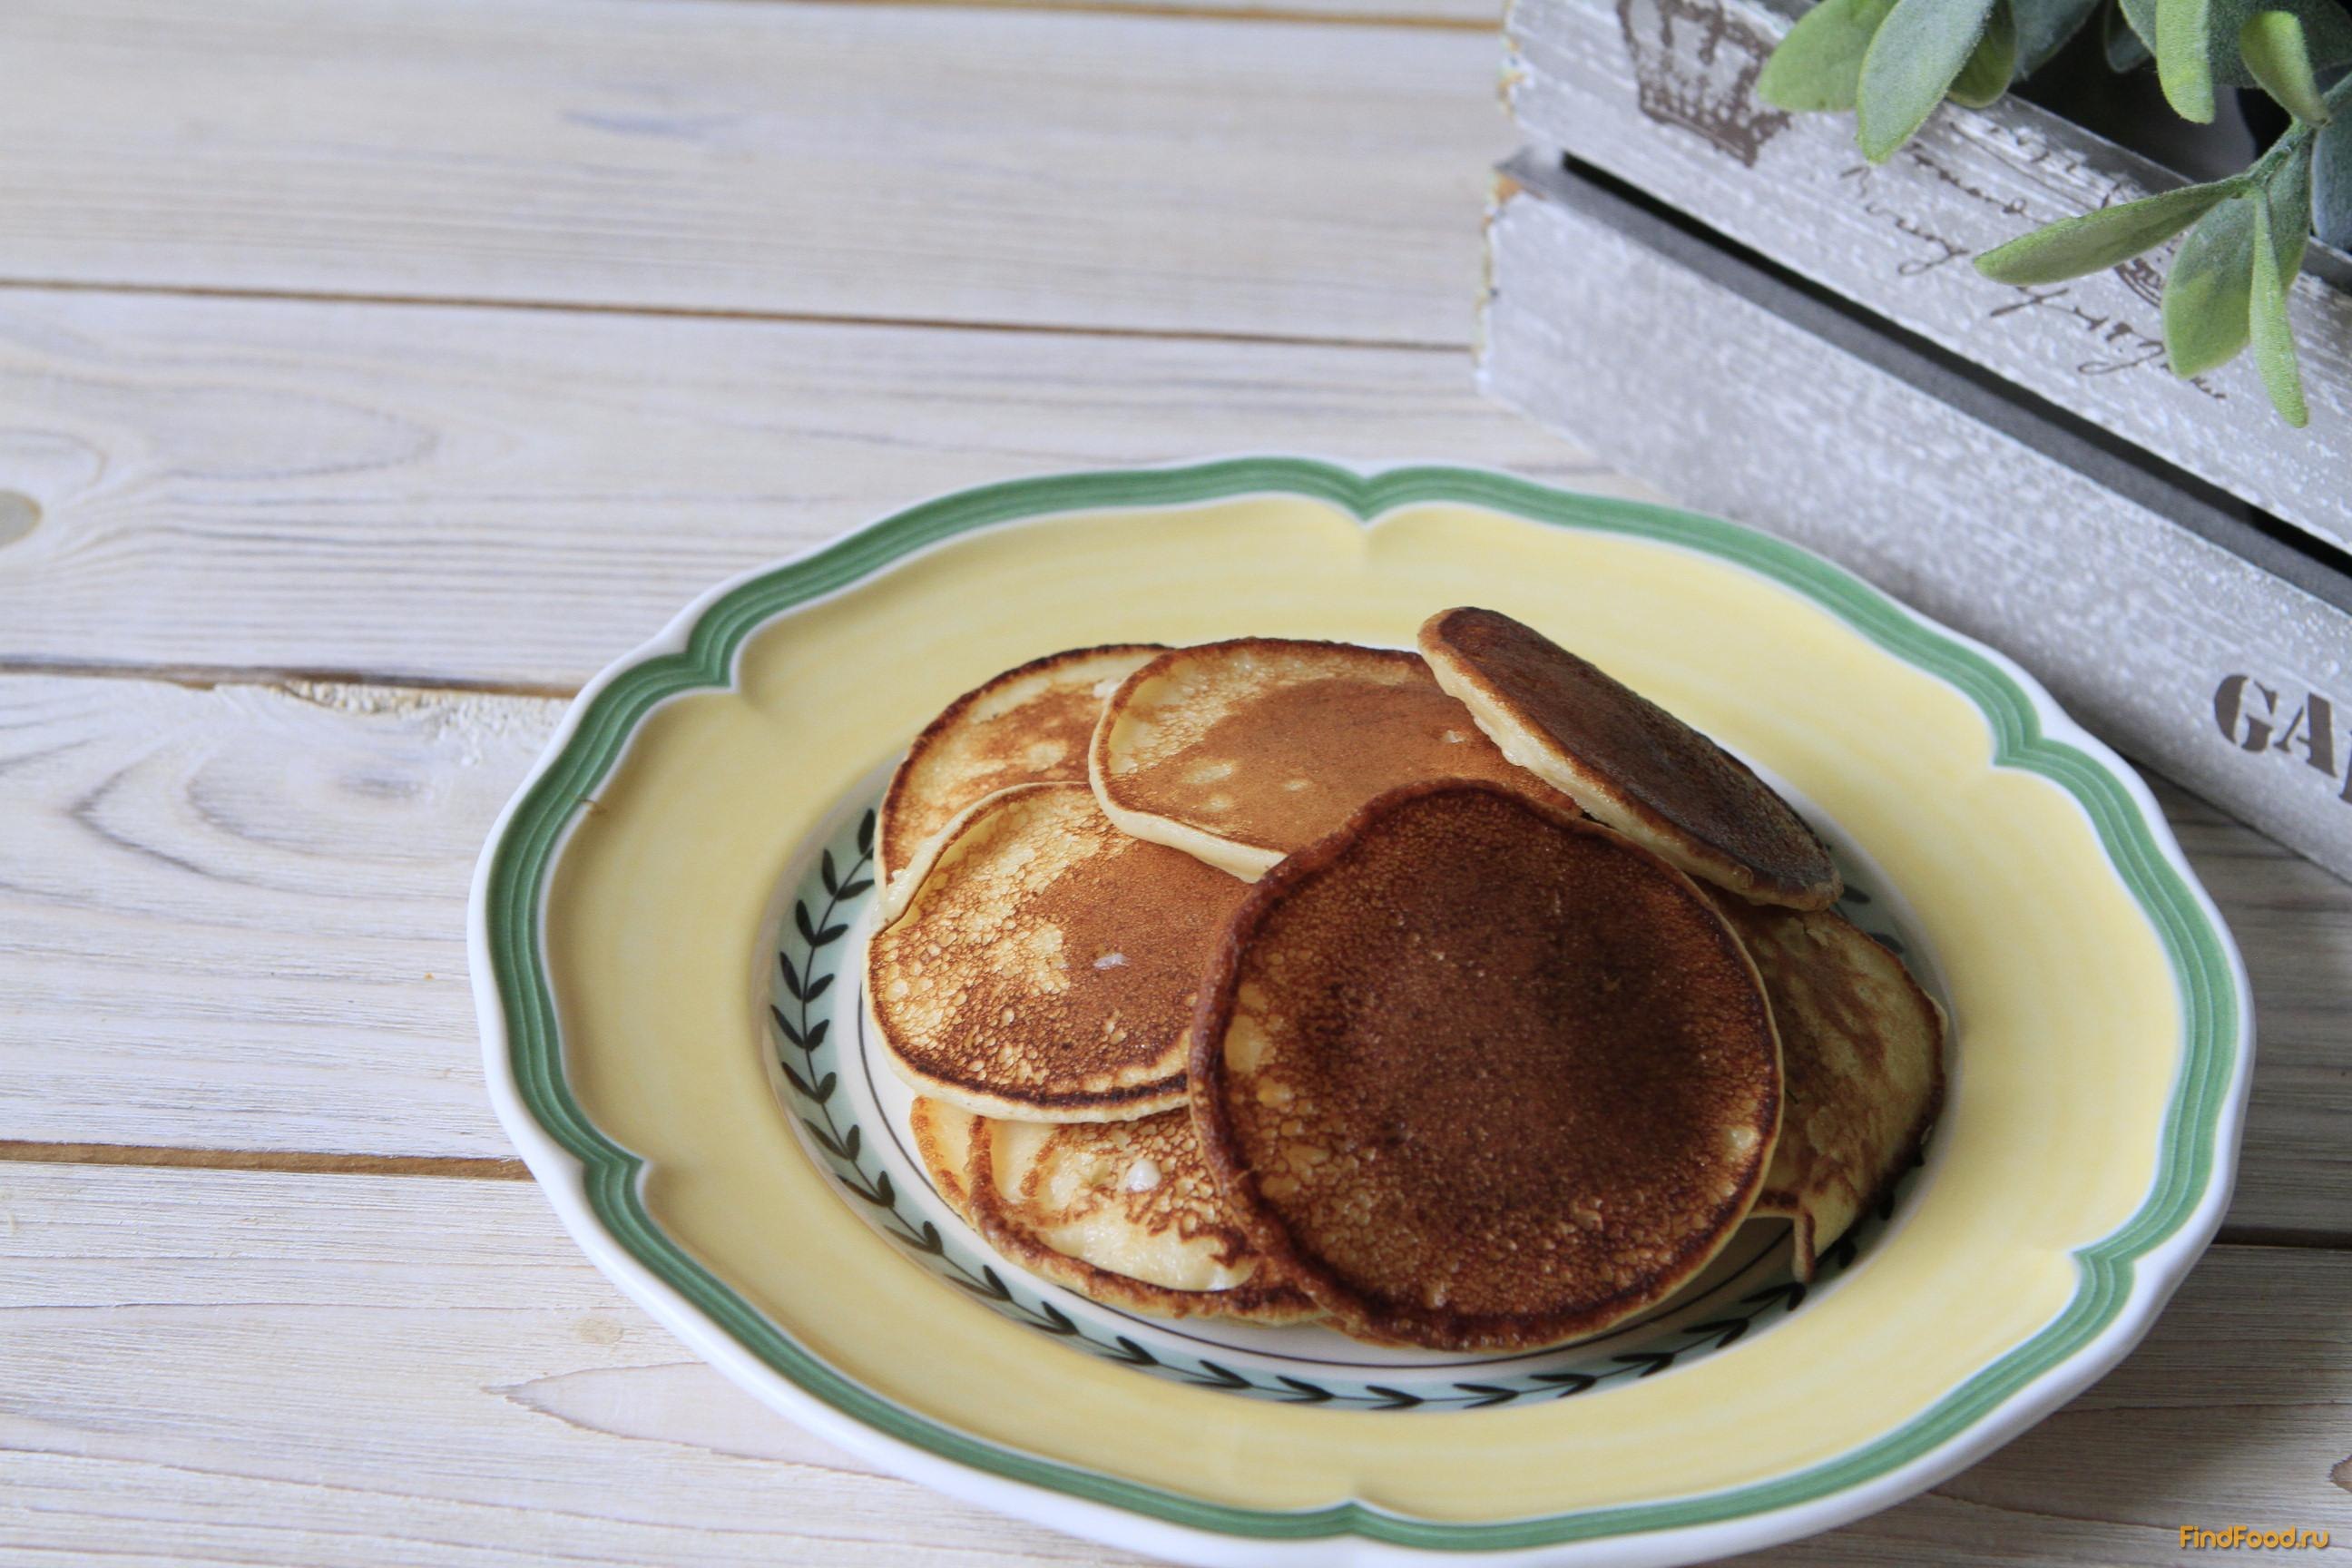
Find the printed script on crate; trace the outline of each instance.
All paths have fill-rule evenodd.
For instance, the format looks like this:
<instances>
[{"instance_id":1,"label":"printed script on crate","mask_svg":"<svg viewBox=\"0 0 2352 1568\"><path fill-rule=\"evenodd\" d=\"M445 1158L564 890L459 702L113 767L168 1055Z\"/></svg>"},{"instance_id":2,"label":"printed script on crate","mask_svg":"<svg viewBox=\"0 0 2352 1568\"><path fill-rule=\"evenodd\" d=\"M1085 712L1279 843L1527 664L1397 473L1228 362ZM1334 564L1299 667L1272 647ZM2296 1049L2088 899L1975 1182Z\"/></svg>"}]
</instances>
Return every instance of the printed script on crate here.
<instances>
[{"instance_id":1,"label":"printed script on crate","mask_svg":"<svg viewBox=\"0 0 2352 1568\"><path fill-rule=\"evenodd\" d=\"M1506 25L1517 58L1506 81L1511 111L1529 136L1612 175L1811 281L2333 542L2352 548L2352 487L2342 483L2339 434L2352 424L2352 300L2307 274L2294 291L2314 421L2308 433L2276 423L2245 360L2189 382L2172 375L2160 345L2160 270L2145 260L2064 283L2021 289L1990 282L1969 265L1975 256L2044 223L2126 200L2175 182L2140 159L2013 98L1982 112L1948 106L1888 163L1869 165L1855 148L1850 114L1785 115L1755 99L1754 81L1788 17L1757 0L1514 0Z\"/></svg>"}]
</instances>

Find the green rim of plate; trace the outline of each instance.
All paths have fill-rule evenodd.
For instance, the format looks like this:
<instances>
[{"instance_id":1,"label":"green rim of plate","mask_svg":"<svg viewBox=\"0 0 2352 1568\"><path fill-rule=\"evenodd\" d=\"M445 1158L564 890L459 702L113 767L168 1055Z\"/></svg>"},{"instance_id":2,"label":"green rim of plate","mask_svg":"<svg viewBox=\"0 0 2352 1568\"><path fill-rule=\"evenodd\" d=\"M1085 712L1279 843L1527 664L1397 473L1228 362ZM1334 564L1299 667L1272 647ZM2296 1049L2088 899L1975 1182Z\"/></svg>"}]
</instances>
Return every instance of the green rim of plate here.
<instances>
[{"instance_id":1,"label":"green rim of plate","mask_svg":"<svg viewBox=\"0 0 2352 1568\"><path fill-rule=\"evenodd\" d=\"M520 1099L541 1128L582 1163L587 1203L609 1234L637 1261L772 1369L817 1399L880 1433L977 1470L1192 1529L1272 1542L1351 1534L1415 1548L1496 1551L1710 1524L1806 1503L1867 1482L1937 1450L2090 1344L2126 1307L2137 1262L2188 1223L2214 1179L2221 1121L2238 1062L2238 997L2228 947L2194 891L2162 849L2125 784L2082 749L2043 736L2033 700L1994 661L1927 626L1861 579L1797 547L1729 522L1640 503L1565 492L1499 473L1445 467L1408 467L1369 475L1300 458L1247 458L1174 468L1071 473L1004 482L930 500L736 585L703 609L680 651L656 653L617 671L587 702L561 750L520 798L488 862L485 897L487 946ZM562 1072L559 1030L540 941L541 896L564 829L619 757L637 724L657 703L688 691L728 687L736 652L753 629L782 612L849 585L914 552L980 528L1055 513L1201 503L1266 492L1323 500L1364 521L1420 502L1465 502L1549 525L1633 536L1707 553L1746 567L1819 604L1896 658L1956 687L1979 707L1992 731L1995 765L2040 773L2065 790L2088 816L2115 868L2160 936L2182 993L2185 1057L2166 1112L2157 1178L2142 1207L2114 1233L2074 1252L2081 1278L2070 1303L2046 1326L1899 1429L1834 1460L1764 1482L1701 1496L1488 1523L1436 1522L1395 1515L1353 1501L1307 1511L1265 1511L1212 1502L999 1447L889 1403L811 1354L682 1249L652 1218L639 1194L643 1160L612 1142L582 1110Z\"/></svg>"}]
</instances>

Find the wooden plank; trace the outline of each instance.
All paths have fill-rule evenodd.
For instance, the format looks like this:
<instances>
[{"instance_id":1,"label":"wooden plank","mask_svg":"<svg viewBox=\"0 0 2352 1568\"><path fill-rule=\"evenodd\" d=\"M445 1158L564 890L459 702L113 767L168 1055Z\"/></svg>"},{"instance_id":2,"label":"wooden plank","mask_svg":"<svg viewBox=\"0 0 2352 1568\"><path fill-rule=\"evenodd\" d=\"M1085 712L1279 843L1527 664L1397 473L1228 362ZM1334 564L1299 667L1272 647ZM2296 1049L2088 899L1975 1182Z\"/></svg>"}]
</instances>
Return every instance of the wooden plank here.
<instances>
[{"instance_id":1,"label":"wooden plank","mask_svg":"<svg viewBox=\"0 0 2352 1568\"><path fill-rule=\"evenodd\" d=\"M231 1564L396 1563L407 1568L593 1563L1092 1563L1132 1561L932 1497L791 1427L688 1357L583 1263L534 1191L494 1182L0 1165L0 1344L8 1347L9 1399L0 1412L0 1538L12 1563L206 1561ZM2352 1414L2352 1336L2337 1306L2352 1289L2352 1255L2289 1249L2220 1248L2199 1268L2145 1345L2103 1384L2025 1437L1925 1498L1822 1539L1759 1556L1759 1563L2172 1563L2184 1522L2294 1524L2352 1534L2352 1497L2328 1481Z\"/></svg>"},{"instance_id":2,"label":"wooden plank","mask_svg":"<svg viewBox=\"0 0 2352 1568\"><path fill-rule=\"evenodd\" d=\"M1476 397L1463 357L1443 353L1038 333L716 321L544 312L0 291L0 506L38 520L0 555L0 662L280 668L570 689L651 634L708 584L945 489L1059 468L1173 460L1234 450L1302 450L1364 463L1440 458L1504 466L1559 483L1625 490L1578 449Z\"/></svg>"},{"instance_id":3,"label":"wooden plank","mask_svg":"<svg viewBox=\"0 0 2352 1568\"><path fill-rule=\"evenodd\" d=\"M2060 284L2012 289L1980 278L1969 258L2043 224L2180 183L2142 160L2014 97L1985 111L1945 106L1914 142L1884 165L1868 165L1853 146L1850 114L1782 115L1752 98L1754 68L1801 5L1782 0L1514 0L1508 27L1516 56L1508 99L1517 120L1538 140L1571 151L1795 271L2339 546L2352 544L2352 486L2345 485L2345 437L2352 415L2352 296L2306 272L2291 300L2312 416L2309 430L2293 430L2272 415L2250 357L2190 382L2174 376L2162 357L2157 271L2142 262ZM1865 422L1822 426L1809 447L1814 462L1832 468L1866 463L1876 426ZM1722 326L1695 321L1693 333L1721 335Z\"/></svg>"},{"instance_id":4,"label":"wooden plank","mask_svg":"<svg viewBox=\"0 0 2352 1568\"><path fill-rule=\"evenodd\" d=\"M463 948L464 907L471 864L492 818L553 726L560 705L547 700L310 684L191 689L140 680L25 676L0 679L0 1142L128 1144L363 1155L498 1157L511 1152L483 1096ZM2342 1041L2352 1029L2352 888L2177 792L2167 806L2248 955L2261 1021L2260 1068L2231 1226L2242 1234L2352 1242L2352 1159L2342 1136L2352 1105Z\"/></svg>"},{"instance_id":5,"label":"wooden plank","mask_svg":"<svg viewBox=\"0 0 2352 1568\"><path fill-rule=\"evenodd\" d=\"M28 0L0 14L0 279L259 291L515 301L1460 344L1467 341L1483 174L1511 139L1492 106L1497 47L1480 31L918 6L739 5L723 0L360 0L329 8L289 0Z\"/></svg>"},{"instance_id":6,"label":"wooden plank","mask_svg":"<svg viewBox=\"0 0 2352 1568\"><path fill-rule=\"evenodd\" d=\"M2352 874L2352 821L2329 703L2313 709L2330 731L2307 757L2290 748L2288 718L2310 695L2347 689L2347 612L2181 524L2227 522L2082 443L2028 418L1931 360L1896 355L1874 332L1570 174L1517 163L1529 183L1511 185L1489 226L1492 278L1481 381L1495 396L1594 447L1622 470L1666 485L1682 502L1744 521L1823 552L1921 610L2011 655L2101 737L2346 874ZM1669 419L1584 367L1636 362L1649 384L1673 389L1677 416ZM2279 695L2278 724L2257 736L2244 718L2263 710L2257 694L2238 717L2216 700L2231 683ZM1823 458L1822 432L1845 432L1838 458ZM2282 550L2258 534L2247 547Z\"/></svg>"}]
</instances>

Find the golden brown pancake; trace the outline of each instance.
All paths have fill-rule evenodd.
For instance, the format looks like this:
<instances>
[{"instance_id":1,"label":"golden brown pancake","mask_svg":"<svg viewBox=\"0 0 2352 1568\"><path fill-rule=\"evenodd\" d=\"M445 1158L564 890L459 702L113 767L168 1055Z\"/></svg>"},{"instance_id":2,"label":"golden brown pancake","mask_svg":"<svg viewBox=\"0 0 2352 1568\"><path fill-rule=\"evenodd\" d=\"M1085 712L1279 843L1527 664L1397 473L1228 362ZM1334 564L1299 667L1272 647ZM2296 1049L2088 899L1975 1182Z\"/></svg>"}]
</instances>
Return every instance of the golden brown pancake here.
<instances>
[{"instance_id":1,"label":"golden brown pancake","mask_svg":"<svg viewBox=\"0 0 2352 1568\"><path fill-rule=\"evenodd\" d=\"M1628 835L1692 875L1757 901L1799 908L1826 908L1840 895L1841 879L1823 843L1776 792L1704 734L1525 625L1494 611L1460 607L1434 615L1421 628L1419 645L1440 685L1465 703L1504 754L1566 794L1596 820Z\"/></svg>"},{"instance_id":2,"label":"golden brown pancake","mask_svg":"<svg viewBox=\"0 0 2352 1568\"><path fill-rule=\"evenodd\" d=\"M954 700L919 735L893 776L881 805L876 841L878 868L885 882L923 859L923 851L964 809L1001 789L1018 784L1087 779L1087 747L1105 700L1127 675L1162 650L1159 645L1117 645L1050 654L1000 675Z\"/></svg>"},{"instance_id":3,"label":"golden brown pancake","mask_svg":"<svg viewBox=\"0 0 2352 1568\"><path fill-rule=\"evenodd\" d=\"M1704 893L1664 860L1615 833L1491 785L1444 782L1397 790L1262 879L1235 914L1202 985L1192 1060L1194 1120L1230 1205L1252 1239L1349 1332L1440 1349L1476 1351L1535 1348L1601 1331L1663 1300L1696 1275L1740 1225L1761 1186L1779 1122L1781 1077L1772 1021L1753 966Z\"/></svg>"},{"instance_id":4,"label":"golden brown pancake","mask_svg":"<svg viewBox=\"0 0 2352 1568\"><path fill-rule=\"evenodd\" d=\"M1109 699L1093 740L1090 777L1111 820L1135 836L1180 848L1245 879L1259 877L1284 857L1339 828L1362 803L1399 784L1446 777L1489 779L1532 790L1545 787L1512 763L1484 736L1464 706L1441 689L1415 654L1324 642L1246 638L1165 652L1133 672Z\"/></svg>"},{"instance_id":5,"label":"golden brown pancake","mask_svg":"<svg viewBox=\"0 0 2352 1568\"><path fill-rule=\"evenodd\" d=\"M926 1096L916 1097L909 1109L909 1127L920 1159L938 1193L957 1215L971 1219L969 1173L974 1133L983 1120L968 1110Z\"/></svg>"},{"instance_id":6,"label":"golden brown pancake","mask_svg":"<svg viewBox=\"0 0 2352 1568\"><path fill-rule=\"evenodd\" d=\"M1192 858L1125 836L1105 817L1084 783L1014 785L964 815L897 917L874 934L866 962L868 1014L894 1067L923 1093L983 1114L1055 1121L1126 1119L1171 1108L1184 1100L1185 1036L1202 969L1223 922L1246 889Z\"/></svg>"},{"instance_id":7,"label":"golden brown pancake","mask_svg":"<svg viewBox=\"0 0 2352 1568\"><path fill-rule=\"evenodd\" d=\"M1820 1256L1863 1214L1881 1201L1916 1160L1941 1104L1944 1084L1942 1014L1895 955L1834 911L1796 912L1721 899L1717 901L1759 971L1781 1039L1786 1100L1780 1137L1754 1213L1794 1221L1797 1277L1811 1279Z\"/></svg>"},{"instance_id":8,"label":"golden brown pancake","mask_svg":"<svg viewBox=\"0 0 2352 1568\"><path fill-rule=\"evenodd\" d=\"M1147 1118L1118 1122L1046 1124L977 1118L970 1171L975 1224L1004 1257L1098 1302L1160 1316L1215 1315L1268 1322L1296 1321L1319 1315L1306 1296L1282 1281L1234 1223L1206 1165L1188 1112L1181 1108Z\"/></svg>"}]
</instances>

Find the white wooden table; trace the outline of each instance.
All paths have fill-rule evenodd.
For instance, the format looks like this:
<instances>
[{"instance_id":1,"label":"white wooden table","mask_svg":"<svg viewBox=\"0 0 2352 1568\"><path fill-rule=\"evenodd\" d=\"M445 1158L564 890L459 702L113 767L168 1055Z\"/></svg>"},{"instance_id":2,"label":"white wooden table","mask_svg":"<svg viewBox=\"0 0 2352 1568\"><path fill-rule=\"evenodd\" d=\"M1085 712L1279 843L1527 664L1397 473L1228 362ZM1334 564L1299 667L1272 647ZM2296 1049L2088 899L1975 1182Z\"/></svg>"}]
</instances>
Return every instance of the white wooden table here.
<instances>
[{"instance_id":1,"label":"white wooden table","mask_svg":"<svg viewBox=\"0 0 2352 1568\"><path fill-rule=\"evenodd\" d=\"M1486 166L1505 150L1490 0L1043 0L946 7L751 0L8 0L0 26L0 1558L16 1564L1099 1562L1097 1550L937 1499L793 1430L696 1363L583 1263L513 1160L481 1093L461 931L467 871L488 826L578 683L708 584L933 489L1027 471L1254 448L1459 458L1596 489L1632 488L1471 395L1466 356ZM2167 804L2248 952L2263 1019L2257 1098L2231 1226L2143 1351L2070 1410L1927 1498L1776 1558L1790 1563L2172 1562L2182 1523L2329 1526L2352 1549L2352 890L2177 794Z\"/></svg>"}]
</instances>

